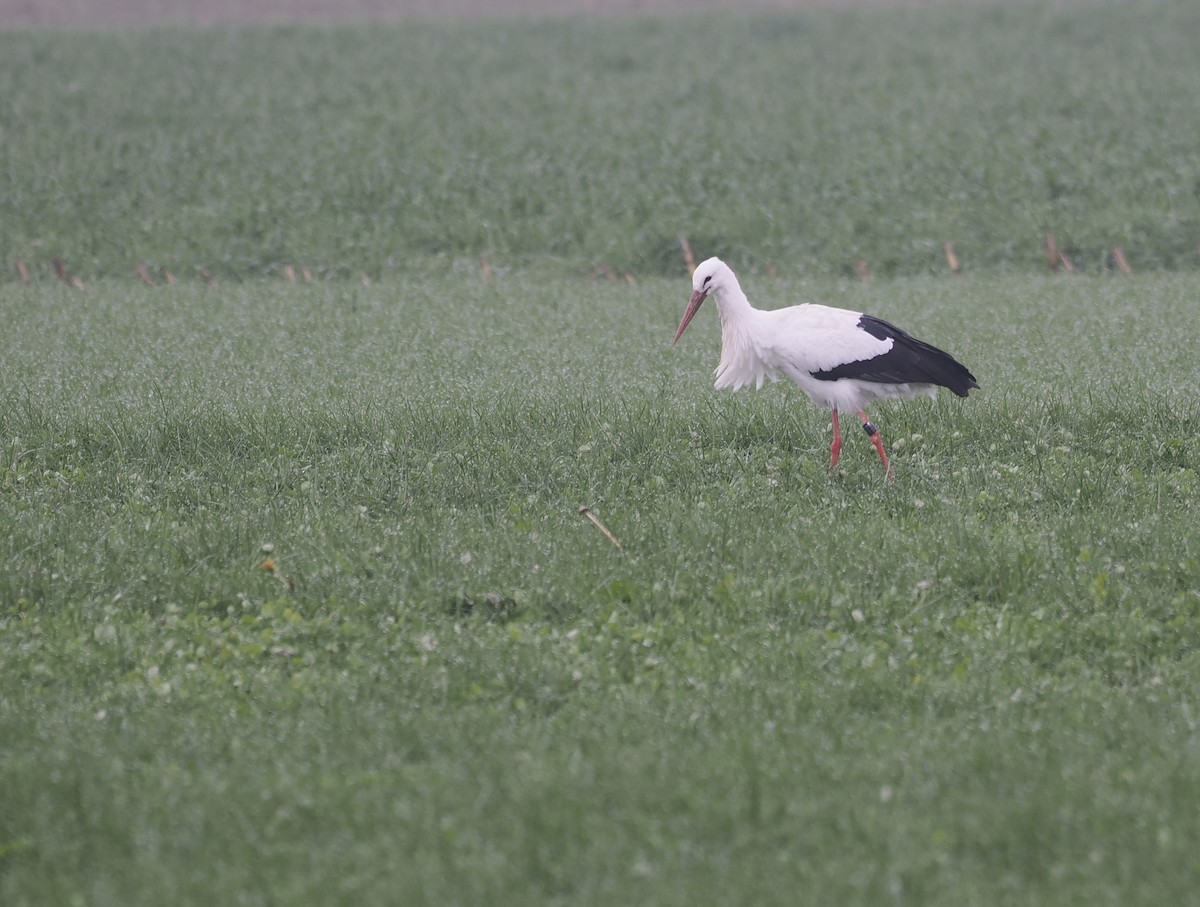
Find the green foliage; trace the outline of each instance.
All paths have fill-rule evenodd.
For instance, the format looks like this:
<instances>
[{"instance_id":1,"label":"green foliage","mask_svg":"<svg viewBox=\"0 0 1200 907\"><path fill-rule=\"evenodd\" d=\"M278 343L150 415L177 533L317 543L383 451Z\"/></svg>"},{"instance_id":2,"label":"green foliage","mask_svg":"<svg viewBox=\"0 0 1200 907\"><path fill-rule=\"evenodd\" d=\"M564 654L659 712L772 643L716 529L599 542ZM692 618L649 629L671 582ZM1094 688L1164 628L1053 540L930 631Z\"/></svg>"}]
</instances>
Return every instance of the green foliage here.
<instances>
[{"instance_id":1,"label":"green foliage","mask_svg":"<svg viewBox=\"0 0 1200 907\"><path fill-rule=\"evenodd\" d=\"M129 282L0 289L0 359L0 902L7 903L744 903L937 904L1186 903L1196 891L1200 744L1196 726L1200 595L1195 526L1196 351L1188 331L1198 291L1187 275L793 283L749 277L746 290L761 306L809 298L874 311L957 353L984 385L967 400L917 401L872 412L893 454L898 481L888 486L866 438L849 436L838 475L827 477L828 419L784 385L735 395L711 391L717 324L705 311L678 348L667 345L688 292L685 280L606 283L556 277L552 268L482 280L477 274L420 277L367 287L345 284L140 287ZM619 550L576 511L589 504L623 545Z\"/></svg>"},{"instance_id":2,"label":"green foliage","mask_svg":"<svg viewBox=\"0 0 1200 907\"><path fill-rule=\"evenodd\" d=\"M756 269L838 276L863 257L877 274L920 274L943 269L942 246L949 239L968 270L1026 273L1044 268L1043 235L1050 230L1082 269L1103 270L1112 247L1122 245L1136 270L1194 268L1200 218L1195 98L1200 96L1200 7L1178 0L1105 5L969 9L901 9L427 24L366 28L0 34L0 257L25 260L48 280L50 257L61 254L84 279L128 275L139 260L191 277L202 267L225 279L270 274L291 262L336 277L407 275L486 254L501 266L548 260L578 273L603 263L639 276L681 273L677 237L685 233L701 256L720 252Z\"/></svg>"},{"instance_id":3,"label":"green foliage","mask_svg":"<svg viewBox=\"0 0 1200 907\"><path fill-rule=\"evenodd\" d=\"M1188 274L1035 279L1048 229L1083 270L1099 272L1118 243L1140 271L1190 268L1200 223L1195 115L1200 17L1191 2L678 16L361 28L0 34L0 255L30 264L36 286L0 285L0 904L332 903L1184 904L1195 898L1200 791L1200 554L1196 546L1195 282ZM730 396L710 391L716 318L704 312L679 348L667 346L688 290L676 238L737 266L760 306L815 299L887 316L963 358L984 386L967 400L921 401L874 411L899 476L888 486L865 438L849 436L838 474L827 476L829 421L786 386ZM138 260L188 278L167 289L132 285ZM975 277L933 281L947 239ZM897 280L836 282L858 256ZM263 282L287 263L312 267L317 283ZM51 280L54 254L86 278L83 293ZM585 279L598 263L639 276L636 284ZM622 547L578 513L589 505Z\"/></svg>"}]
</instances>

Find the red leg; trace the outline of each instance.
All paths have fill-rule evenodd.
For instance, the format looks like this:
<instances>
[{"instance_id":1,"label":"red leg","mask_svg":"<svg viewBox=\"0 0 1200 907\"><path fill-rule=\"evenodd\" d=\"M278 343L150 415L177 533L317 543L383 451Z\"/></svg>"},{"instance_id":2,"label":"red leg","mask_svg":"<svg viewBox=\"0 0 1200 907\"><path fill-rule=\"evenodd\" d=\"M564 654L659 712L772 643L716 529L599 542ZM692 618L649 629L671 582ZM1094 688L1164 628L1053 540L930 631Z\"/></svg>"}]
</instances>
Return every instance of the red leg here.
<instances>
[{"instance_id":1,"label":"red leg","mask_svg":"<svg viewBox=\"0 0 1200 907\"><path fill-rule=\"evenodd\" d=\"M888 480L894 480L894 474L891 467L889 459L885 451L882 440L877 428L871 423L864 410L859 409L858 413L863 425L864 430L866 431L877 451L885 469Z\"/></svg>"},{"instance_id":2,"label":"red leg","mask_svg":"<svg viewBox=\"0 0 1200 907\"><path fill-rule=\"evenodd\" d=\"M832 472L835 468L839 458L842 445L842 438L840 430L839 415L838 411L835 407L832 411L833 439L831 449L831 460L828 468Z\"/></svg>"}]
</instances>

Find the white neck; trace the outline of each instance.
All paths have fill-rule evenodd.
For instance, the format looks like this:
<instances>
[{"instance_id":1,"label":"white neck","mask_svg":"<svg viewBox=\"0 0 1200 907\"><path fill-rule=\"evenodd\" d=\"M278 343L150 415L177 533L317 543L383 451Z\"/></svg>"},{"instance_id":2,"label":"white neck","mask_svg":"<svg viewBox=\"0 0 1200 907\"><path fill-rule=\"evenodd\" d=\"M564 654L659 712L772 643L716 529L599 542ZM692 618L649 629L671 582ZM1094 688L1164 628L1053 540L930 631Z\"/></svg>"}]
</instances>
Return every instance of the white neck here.
<instances>
[{"instance_id":1,"label":"white neck","mask_svg":"<svg viewBox=\"0 0 1200 907\"><path fill-rule=\"evenodd\" d=\"M714 298L720 317L724 334L730 327L734 327L747 321L754 310L736 278L731 271L727 280L720 285L714 294Z\"/></svg>"},{"instance_id":2,"label":"white neck","mask_svg":"<svg viewBox=\"0 0 1200 907\"><path fill-rule=\"evenodd\" d=\"M737 388L752 382L761 387L765 376L775 377L771 368L765 365L760 357L753 328L757 311L753 308L732 272L713 294L721 322L722 332L722 346L720 359L716 372L716 386Z\"/></svg>"}]
</instances>

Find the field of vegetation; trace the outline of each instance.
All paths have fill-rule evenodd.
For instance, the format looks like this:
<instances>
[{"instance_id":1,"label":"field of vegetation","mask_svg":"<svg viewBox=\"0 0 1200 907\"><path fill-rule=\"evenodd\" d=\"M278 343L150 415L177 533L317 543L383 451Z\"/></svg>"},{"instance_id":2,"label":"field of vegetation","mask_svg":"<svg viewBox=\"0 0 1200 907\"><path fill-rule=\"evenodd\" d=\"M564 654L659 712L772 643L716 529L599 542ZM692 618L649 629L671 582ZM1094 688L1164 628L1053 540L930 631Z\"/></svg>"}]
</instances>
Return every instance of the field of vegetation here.
<instances>
[{"instance_id":1,"label":"field of vegetation","mask_svg":"<svg viewBox=\"0 0 1200 907\"><path fill-rule=\"evenodd\" d=\"M776 14L522 24L0 35L2 252L28 265L30 286L8 272L0 295L0 904L528 904L1149 905L1189 903L1200 884L1200 583L1197 356L1197 90L1200 11L1167 2L1133 9ZM826 474L830 421L787 385L723 395L710 388L719 339L715 313L703 310L677 348L669 344L690 289L677 241L686 232L698 255L722 254L762 308L810 299L874 312L957 354L979 378L982 391L874 411L897 470L889 485L865 436L849 434L837 475ZM1045 273L1044 231L1053 230L1083 273ZM53 277L54 254L84 279L80 290ZM966 274L947 273L941 243L953 239ZM1121 244L1134 275L1111 270L1106 251ZM312 282L282 280L284 265L311 269ZM578 510L587 505L620 547ZM861 255L876 277L851 276ZM143 260L158 286L133 276Z\"/></svg>"},{"instance_id":2,"label":"field of vegetation","mask_svg":"<svg viewBox=\"0 0 1200 907\"><path fill-rule=\"evenodd\" d=\"M386 28L170 30L118 33L1 33L0 251L6 263L17 257L46 271L57 254L84 278L129 276L138 260L193 278L200 267L227 279L269 275L289 262L323 276L383 278L483 254L513 266L544 258L647 276L679 273L678 234L743 265L819 275L847 275L860 257L880 276L943 270L942 243L952 241L966 269L1022 273L1041 267L1043 235L1050 230L1082 269L1104 269L1112 246L1122 246L1135 268L1194 268L1200 224L1200 162L1194 100L1200 96L1200 6L1181 1L1043 10L1034 7L642 17L536 23L414 24Z\"/></svg>"}]
</instances>

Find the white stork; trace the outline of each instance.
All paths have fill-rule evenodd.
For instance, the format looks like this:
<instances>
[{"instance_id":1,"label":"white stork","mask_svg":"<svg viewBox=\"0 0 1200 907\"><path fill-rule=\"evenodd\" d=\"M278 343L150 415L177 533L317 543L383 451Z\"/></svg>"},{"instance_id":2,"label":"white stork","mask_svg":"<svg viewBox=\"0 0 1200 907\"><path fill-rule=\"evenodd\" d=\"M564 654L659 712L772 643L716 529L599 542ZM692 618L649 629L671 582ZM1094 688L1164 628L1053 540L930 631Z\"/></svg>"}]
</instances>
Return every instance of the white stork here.
<instances>
[{"instance_id":1,"label":"white stork","mask_svg":"<svg viewBox=\"0 0 1200 907\"><path fill-rule=\"evenodd\" d=\"M693 291L673 342L677 342L707 296L714 296L722 326L721 358L716 369L715 388L738 389L752 382L760 389L766 377L777 381L781 372L799 386L815 405L831 409L833 432L829 470L836 468L842 444L838 412L855 410L878 453L889 479L893 477L891 466L878 431L863 407L874 400L918 396L935 397L939 385L963 397L979 386L971 372L947 353L919 340L886 321L867 314L815 304L803 304L772 311L759 310L751 306L731 268L715 256L699 264L693 275Z\"/></svg>"}]
</instances>

